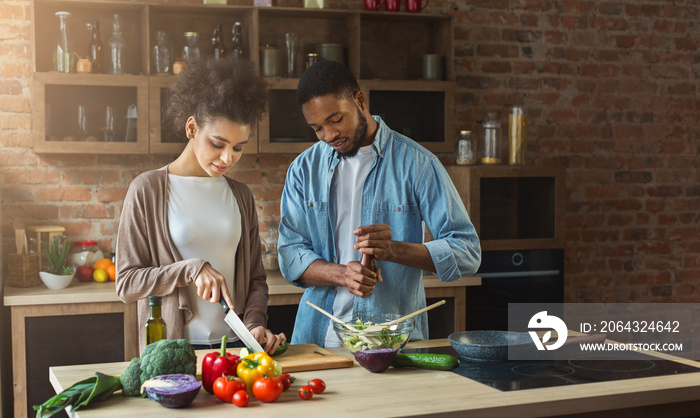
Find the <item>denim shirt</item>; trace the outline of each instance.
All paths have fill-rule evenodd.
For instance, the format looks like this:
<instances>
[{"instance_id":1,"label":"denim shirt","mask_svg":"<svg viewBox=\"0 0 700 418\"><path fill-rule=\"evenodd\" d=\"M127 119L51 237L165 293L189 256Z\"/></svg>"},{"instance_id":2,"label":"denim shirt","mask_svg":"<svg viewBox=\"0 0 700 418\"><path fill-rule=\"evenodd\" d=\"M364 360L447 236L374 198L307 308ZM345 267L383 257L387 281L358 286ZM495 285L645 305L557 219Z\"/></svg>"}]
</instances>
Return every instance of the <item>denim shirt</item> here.
<instances>
[{"instance_id":1,"label":"denim shirt","mask_svg":"<svg viewBox=\"0 0 700 418\"><path fill-rule=\"evenodd\" d=\"M461 199L449 176L437 157L414 141L390 129L380 118L375 116L379 126L372 146L373 162L363 188L361 206L361 225L385 223L391 227L392 240L416 243L423 242L423 221L435 239L424 244L428 249L440 280L453 281L476 272L482 259L478 238ZM336 151L324 142L318 142L297 157L288 170L282 197L278 247L280 269L284 277L292 284L306 288L300 303L293 332L292 344L314 343L323 346L329 319L305 303L309 301L327 311L332 312L335 290L334 286L308 286L297 280L316 259L336 263L335 233L336 217L335 196L332 187L333 174L339 161ZM367 298L355 297L354 312L368 312L391 313L404 315L426 307L422 270L387 261L376 261L384 281L377 284L371 296ZM416 325L411 340L428 339L427 313L417 316Z\"/></svg>"}]
</instances>

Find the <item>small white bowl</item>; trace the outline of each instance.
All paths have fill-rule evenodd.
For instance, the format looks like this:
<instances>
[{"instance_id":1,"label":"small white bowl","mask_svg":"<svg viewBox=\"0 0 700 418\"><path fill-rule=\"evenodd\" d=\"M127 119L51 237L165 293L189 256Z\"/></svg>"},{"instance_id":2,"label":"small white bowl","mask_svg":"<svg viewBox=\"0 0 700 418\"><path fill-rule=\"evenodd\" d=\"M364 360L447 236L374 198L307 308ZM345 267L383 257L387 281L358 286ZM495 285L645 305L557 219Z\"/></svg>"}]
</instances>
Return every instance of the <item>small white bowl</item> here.
<instances>
[{"instance_id":1,"label":"small white bowl","mask_svg":"<svg viewBox=\"0 0 700 418\"><path fill-rule=\"evenodd\" d=\"M42 281L48 288L53 290L62 289L68 287L72 281L75 275L75 271L70 275L58 275L42 271L39 273Z\"/></svg>"}]
</instances>

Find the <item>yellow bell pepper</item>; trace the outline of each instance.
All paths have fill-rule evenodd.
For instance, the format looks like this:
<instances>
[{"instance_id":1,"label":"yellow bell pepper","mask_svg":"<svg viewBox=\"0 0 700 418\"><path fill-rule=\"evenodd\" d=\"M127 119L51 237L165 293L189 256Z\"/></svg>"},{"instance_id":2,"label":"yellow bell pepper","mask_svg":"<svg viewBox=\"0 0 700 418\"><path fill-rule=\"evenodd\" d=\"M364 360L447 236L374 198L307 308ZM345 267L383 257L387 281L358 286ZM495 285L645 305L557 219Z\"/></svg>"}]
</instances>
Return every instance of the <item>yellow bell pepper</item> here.
<instances>
[{"instance_id":1,"label":"yellow bell pepper","mask_svg":"<svg viewBox=\"0 0 700 418\"><path fill-rule=\"evenodd\" d=\"M257 352L241 358L237 368L237 375L246 386L249 393L251 392L253 384L257 379L266 376L270 378L275 377L275 369L274 360L266 352Z\"/></svg>"}]
</instances>

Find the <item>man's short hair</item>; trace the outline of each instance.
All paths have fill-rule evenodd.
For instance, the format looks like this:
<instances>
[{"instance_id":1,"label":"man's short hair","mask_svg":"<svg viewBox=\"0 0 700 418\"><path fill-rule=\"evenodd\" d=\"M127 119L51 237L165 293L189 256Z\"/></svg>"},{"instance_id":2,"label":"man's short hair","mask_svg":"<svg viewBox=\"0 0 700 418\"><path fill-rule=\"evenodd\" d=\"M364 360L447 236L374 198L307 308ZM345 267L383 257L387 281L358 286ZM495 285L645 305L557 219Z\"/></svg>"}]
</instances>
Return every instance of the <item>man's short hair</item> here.
<instances>
[{"instance_id":1,"label":"man's short hair","mask_svg":"<svg viewBox=\"0 0 700 418\"><path fill-rule=\"evenodd\" d=\"M300 106L312 99L316 97L333 94L340 99L352 99L356 92L360 90L358 83L351 71L343 65L335 61L329 60L324 60L310 66L302 75L298 84L297 95L297 101Z\"/></svg>"}]
</instances>

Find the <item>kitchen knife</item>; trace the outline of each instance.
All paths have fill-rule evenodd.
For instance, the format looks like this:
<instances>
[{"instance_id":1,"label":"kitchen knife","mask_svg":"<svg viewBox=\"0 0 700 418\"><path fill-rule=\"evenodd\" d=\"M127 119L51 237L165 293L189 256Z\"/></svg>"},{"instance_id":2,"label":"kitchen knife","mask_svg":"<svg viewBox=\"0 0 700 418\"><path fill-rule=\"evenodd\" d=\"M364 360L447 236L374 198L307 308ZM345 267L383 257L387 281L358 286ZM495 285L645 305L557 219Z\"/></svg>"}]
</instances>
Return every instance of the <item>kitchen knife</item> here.
<instances>
[{"instance_id":1,"label":"kitchen knife","mask_svg":"<svg viewBox=\"0 0 700 418\"><path fill-rule=\"evenodd\" d=\"M255 338L250 332L232 308L230 309L224 299L220 297L220 303L224 310L225 316L224 320L234 332L243 342L246 346L251 348L255 352L264 352L264 350Z\"/></svg>"}]
</instances>

